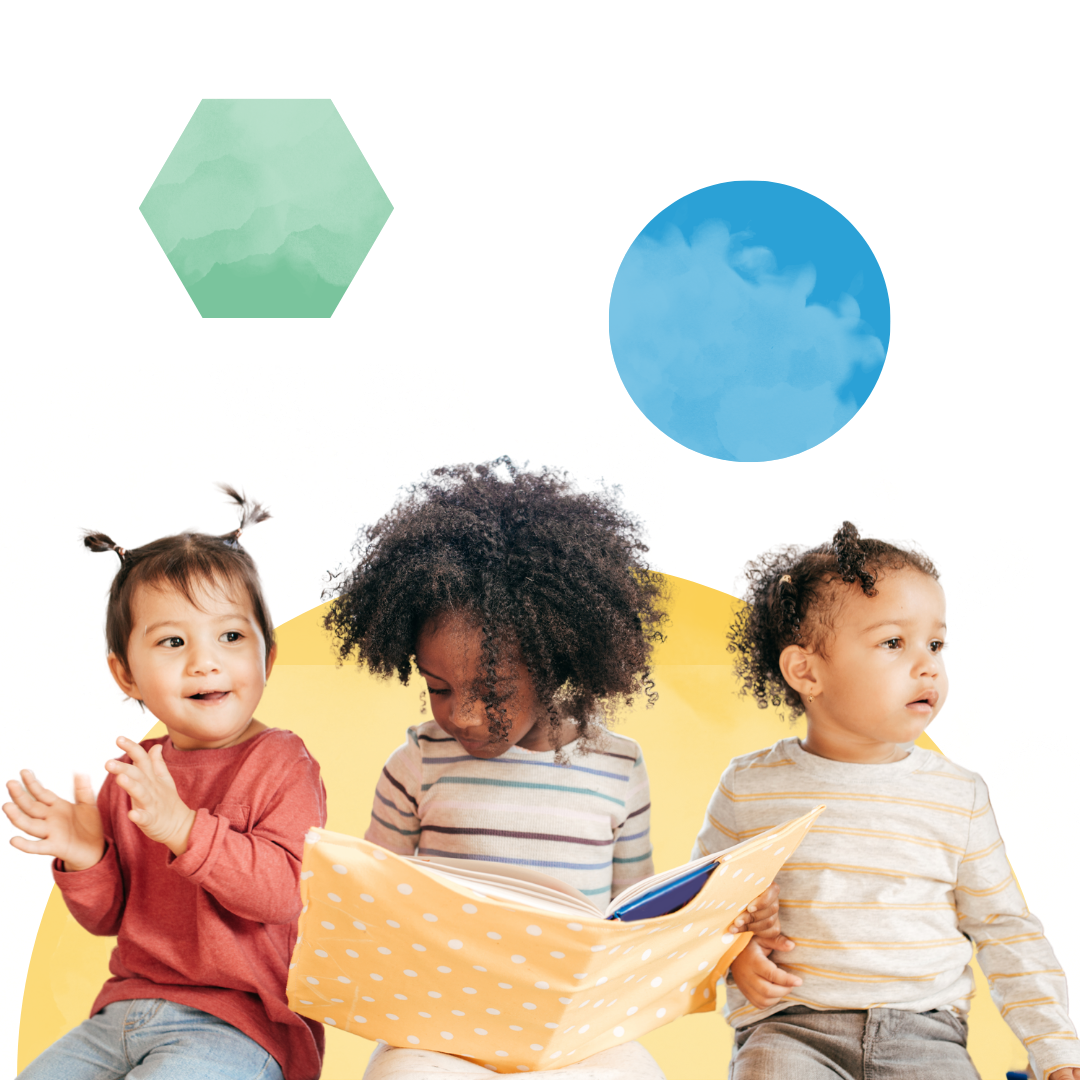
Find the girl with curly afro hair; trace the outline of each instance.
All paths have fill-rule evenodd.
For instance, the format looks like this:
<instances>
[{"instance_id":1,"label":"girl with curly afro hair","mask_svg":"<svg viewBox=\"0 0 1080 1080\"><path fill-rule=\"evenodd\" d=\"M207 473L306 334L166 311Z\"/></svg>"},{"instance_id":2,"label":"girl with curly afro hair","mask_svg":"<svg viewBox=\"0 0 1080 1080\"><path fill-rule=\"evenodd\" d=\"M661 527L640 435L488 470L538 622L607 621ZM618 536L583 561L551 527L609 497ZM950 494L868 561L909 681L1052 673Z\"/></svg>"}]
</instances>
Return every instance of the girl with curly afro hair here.
<instances>
[{"instance_id":1,"label":"girl with curly afro hair","mask_svg":"<svg viewBox=\"0 0 1080 1080\"><path fill-rule=\"evenodd\" d=\"M395 852L493 861L547 871L580 889L602 909L613 894L652 873L648 780L640 748L633 740L604 730L603 720L613 707L641 695L653 698L650 653L664 620L664 581L648 567L639 523L620 506L617 488L584 494L562 472L546 468L531 472L502 457L489 463L439 468L409 489L382 519L359 534L354 569L344 578L326 621L343 659L354 657L373 672L409 683L414 667L426 682L434 721L409 728L406 741L388 760L378 783L367 839ZM430 1051L382 1046L372 1057L365 1079L441 1077L448 1071L489 1075L481 1065ZM662 1072L641 1044L630 1042L558 1071L569 1080L593 1076L662 1079Z\"/></svg>"},{"instance_id":2,"label":"girl with curly afro hair","mask_svg":"<svg viewBox=\"0 0 1080 1080\"><path fill-rule=\"evenodd\" d=\"M830 542L808 550L784 547L749 563L747 602L730 636L738 672L757 703L806 716L806 735L731 761L710 802L694 855L716 852L824 802L827 807L779 878L786 938L753 941L731 965L725 1013L736 1030L731 1078L931 1075L942 1080L978 1080L966 1047L966 1015L973 992L972 945L1006 1020L1031 1053L1034 1075L1056 1080L1080 1080L1080 1042L1067 1014L1064 977L1010 870L982 778L914 742L941 710L949 689L944 663L945 599L935 566L922 553L862 536L846 521Z\"/></svg>"},{"instance_id":3,"label":"girl with curly afro hair","mask_svg":"<svg viewBox=\"0 0 1080 1080\"><path fill-rule=\"evenodd\" d=\"M516 745L555 750L573 739L597 735L597 720L615 705L643 693L654 699L649 673L650 652L665 618L663 578L647 568L640 524L620 507L617 488L589 494L577 491L565 474L551 469L524 471L504 457L490 463L441 467L410 488L386 516L361 532L354 549L358 561L339 587L326 621L343 660L352 657L375 673L409 682L420 641L443 640L449 627L474 639L477 676L465 687L471 708L461 713L457 699L447 713L457 718L446 723L476 757L495 757ZM519 685L535 698L537 708L527 713L506 708ZM432 701L439 724L442 701Z\"/></svg>"}]
</instances>

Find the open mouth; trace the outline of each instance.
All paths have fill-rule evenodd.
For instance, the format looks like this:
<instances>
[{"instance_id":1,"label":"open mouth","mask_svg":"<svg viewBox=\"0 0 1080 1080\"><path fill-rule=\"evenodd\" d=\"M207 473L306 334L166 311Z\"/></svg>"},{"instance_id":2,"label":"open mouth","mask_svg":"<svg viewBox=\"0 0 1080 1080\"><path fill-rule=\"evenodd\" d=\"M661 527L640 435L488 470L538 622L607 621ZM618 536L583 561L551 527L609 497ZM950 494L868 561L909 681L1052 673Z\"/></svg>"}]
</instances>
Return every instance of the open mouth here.
<instances>
[{"instance_id":1,"label":"open mouth","mask_svg":"<svg viewBox=\"0 0 1080 1080\"><path fill-rule=\"evenodd\" d=\"M932 709L936 705L938 698L938 694L936 690L930 690L923 696L908 703L908 707L919 707L928 709Z\"/></svg>"},{"instance_id":2,"label":"open mouth","mask_svg":"<svg viewBox=\"0 0 1080 1080\"><path fill-rule=\"evenodd\" d=\"M229 691L205 691L190 696L191 700L201 701L211 703L222 701L228 696Z\"/></svg>"}]
</instances>

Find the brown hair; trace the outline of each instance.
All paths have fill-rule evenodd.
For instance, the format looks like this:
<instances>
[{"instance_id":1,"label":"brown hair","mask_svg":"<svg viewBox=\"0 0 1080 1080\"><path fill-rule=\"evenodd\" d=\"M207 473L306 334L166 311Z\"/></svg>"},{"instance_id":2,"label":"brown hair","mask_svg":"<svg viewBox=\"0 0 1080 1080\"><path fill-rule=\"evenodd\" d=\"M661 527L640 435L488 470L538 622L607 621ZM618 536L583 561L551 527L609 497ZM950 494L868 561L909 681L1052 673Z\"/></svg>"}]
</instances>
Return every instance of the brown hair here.
<instances>
[{"instance_id":1,"label":"brown hair","mask_svg":"<svg viewBox=\"0 0 1080 1080\"><path fill-rule=\"evenodd\" d=\"M93 552L115 551L120 559L120 566L110 588L106 618L106 636L109 649L127 668L127 647L132 627L132 601L138 586L157 587L170 584L194 605L194 586L207 583L243 589L251 602L255 619L264 638L267 659L274 644L274 631L255 565L249 554L238 543L243 528L267 519L271 515L258 502L250 501L230 486L222 484L220 488L241 508L240 526L231 533L220 536L189 532L159 539L136 549L123 549L103 533L86 531L82 542Z\"/></svg>"},{"instance_id":2,"label":"brown hair","mask_svg":"<svg viewBox=\"0 0 1080 1080\"><path fill-rule=\"evenodd\" d=\"M787 706L793 720L805 710L799 694L785 682L780 669L780 655L787 646L798 643L814 651L823 651L835 615L843 600L842 587L857 584L866 596L874 597L877 578L882 572L910 568L937 579L939 573L926 555L876 539L861 537L853 524L845 521L830 542L810 549L784 546L746 564L747 590L729 637L728 650L735 654L734 670L743 683L740 693L752 695L759 708Z\"/></svg>"}]
</instances>

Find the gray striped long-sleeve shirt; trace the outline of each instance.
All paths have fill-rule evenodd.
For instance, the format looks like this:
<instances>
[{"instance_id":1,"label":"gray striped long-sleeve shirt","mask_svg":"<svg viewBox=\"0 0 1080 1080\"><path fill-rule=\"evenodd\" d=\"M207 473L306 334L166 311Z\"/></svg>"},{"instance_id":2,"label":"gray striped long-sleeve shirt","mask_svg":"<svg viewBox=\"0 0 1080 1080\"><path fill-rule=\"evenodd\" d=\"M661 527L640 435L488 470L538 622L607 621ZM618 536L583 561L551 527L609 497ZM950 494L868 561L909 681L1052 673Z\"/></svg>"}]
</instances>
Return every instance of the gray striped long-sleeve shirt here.
<instances>
[{"instance_id":1,"label":"gray striped long-sleeve shirt","mask_svg":"<svg viewBox=\"0 0 1080 1080\"><path fill-rule=\"evenodd\" d=\"M641 750L633 739L607 732L597 750L582 755L576 741L563 748L569 764L555 763L555 751L539 752L512 747L496 759L474 759L452 738L431 721L408 729L406 742L391 755L379 777L367 840L398 853L469 858L535 868L569 883L603 908L614 894L653 873L649 825L649 784Z\"/></svg>"},{"instance_id":2,"label":"gray striped long-sleeve shirt","mask_svg":"<svg viewBox=\"0 0 1080 1080\"><path fill-rule=\"evenodd\" d=\"M731 761L711 799L693 857L725 849L823 803L827 807L779 875L782 928L797 948L773 958L804 981L772 1009L756 1010L729 981L726 1014L733 1026L742 1026L796 1003L818 1009L862 1009L885 1007L922 1011L949 1009L966 1014L974 986L970 963L973 945L999 1008L1042 1072L1080 1063L1080 1044L1068 1015L1065 979L1037 919L1031 915L1009 866L982 778L933 752L916 747L906 759L888 765L837 762L807 753L795 737Z\"/></svg>"}]
</instances>

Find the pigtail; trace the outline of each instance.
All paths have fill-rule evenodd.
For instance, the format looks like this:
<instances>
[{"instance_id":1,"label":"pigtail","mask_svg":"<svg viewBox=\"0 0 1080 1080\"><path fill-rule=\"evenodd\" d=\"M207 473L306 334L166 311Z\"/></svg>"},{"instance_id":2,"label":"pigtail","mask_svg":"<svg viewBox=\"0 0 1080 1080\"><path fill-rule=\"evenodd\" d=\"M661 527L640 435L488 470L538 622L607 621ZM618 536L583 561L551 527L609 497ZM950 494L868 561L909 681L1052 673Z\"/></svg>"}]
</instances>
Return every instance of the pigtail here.
<instances>
[{"instance_id":1,"label":"pigtail","mask_svg":"<svg viewBox=\"0 0 1080 1080\"><path fill-rule=\"evenodd\" d=\"M123 567L127 554L126 550L118 545L109 537L103 533L84 530L83 541L84 545L93 552L98 553L108 551L114 551L118 556Z\"/></svg>"},{"instance_id":2,"label":"pigtail","mask_svg":"<svg viewBox=\"0 0 1080 1080\"><path fill-rule=\"evenodd\" d=\"M795 643L799 640L801 623L798 606L799 592L790 573L784 573L778 577L773 592L773 603L776 613L776 623L783 638Z\"/></svg>"},{"instance_id":3,"label":"pigtail","mask_svg":"<svg viewBox=\"0 0 1080 1080\"><path fill-rule=\"evenodd\" d=\"M871 597L876 595L876 576L865 568L868 554L864 548L858 530L851 522L845 521L835 534L832 541L832 548L842 580L850 584L858 580L865 595Z\"/></svg>"},{"instance_id":4,"label":"pigtail","mask_svg":"<svg viewBox=\"0 0 1080 1080\"><path fill-rule=\"evenodd\" d=\"M228 484L218 483L218 488L224 493L229 496L240 509L240 523L238 528L227 534L223 535L220 539L230 547L240 548L239 539L244 529L268 519L272 515L257 501L251 500Z\"/></svg>"}]
</instances>

